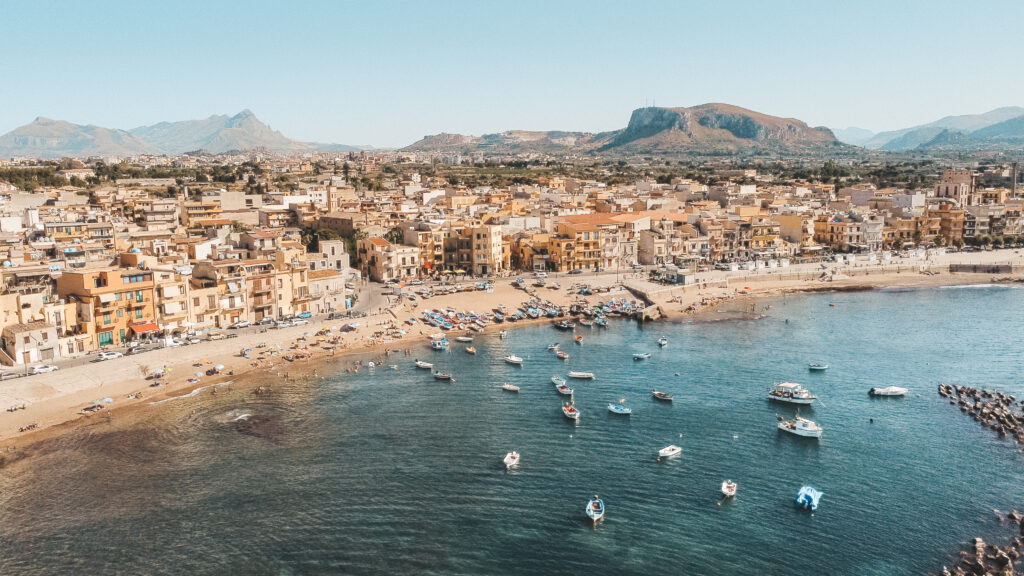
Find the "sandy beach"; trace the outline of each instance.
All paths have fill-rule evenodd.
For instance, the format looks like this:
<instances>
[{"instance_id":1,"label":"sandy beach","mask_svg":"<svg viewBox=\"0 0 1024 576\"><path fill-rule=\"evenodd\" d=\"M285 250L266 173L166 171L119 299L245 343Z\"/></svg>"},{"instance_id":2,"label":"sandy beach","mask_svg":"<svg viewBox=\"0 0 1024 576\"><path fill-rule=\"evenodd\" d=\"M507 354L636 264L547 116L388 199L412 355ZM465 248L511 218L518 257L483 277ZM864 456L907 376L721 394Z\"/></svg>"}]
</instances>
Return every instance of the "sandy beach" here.
<instances>
[{"instance_id":1,"label":"sandy beach","mask_svg":"<svg viewBox=\"0 0 1024 576\"><path fill-rule=\"evenodd\" d=\"M237 337L62 368L55 372L0 382L0 448L8 451L77 426L101 421L115 412L125 410L160 410L160 401L181 396L207 386L195 396L216 393L213 384L254 387L268 379L291 377L314 370L358 369L354 355L388 365L408 363L419 350L427 350L427 335L438 331L431 326L405 324L405 318L418 317L423 309L452 307L464 311L485 312L502 305L513 309L534 296L564 306L586 297L591 303L611 298L648 299L660 317L671 320L699 314L734 300L770 296L790 292L833 291L1023 281L1024 258L1015 250L982 253L941 255L927 259L901 259L885 265L832 265L810 264L753 272L711 272L697 275L698 282L688 286L656 284L634 274L558 275L548 279L548 287L530 287L527 292L513 287L510 279L499 279L492 290L439 295L424 301L401 300L382 312L353 320L360 324L357 329L342 334L338 329L348 320L313 319L308 325L262 331L244 331ZM1011 265L1015 273L949 273L949 264L994 265ZM488 325L488 332L551 321L545 319ZM158 388L145 377L162 368L167 374ZM578 285L610 289L583 297L578 294ZM105 408L89 415L81 411L104 398ZM282 356L297 350L307 357L290 363ZM219 375L206 376L205 371L220 363L225 366ZM405 335L389 336L392 326L405 331ZM26 405L26 409L9 412L8 407ZM189 382L196 372L205 373L195 382ZM247 359L240 354L247 349L253 350ZM21 428L35 424L31 431L21 432ZM318 339L317 332L330 330Z\"/></svg>"}]
</instances>

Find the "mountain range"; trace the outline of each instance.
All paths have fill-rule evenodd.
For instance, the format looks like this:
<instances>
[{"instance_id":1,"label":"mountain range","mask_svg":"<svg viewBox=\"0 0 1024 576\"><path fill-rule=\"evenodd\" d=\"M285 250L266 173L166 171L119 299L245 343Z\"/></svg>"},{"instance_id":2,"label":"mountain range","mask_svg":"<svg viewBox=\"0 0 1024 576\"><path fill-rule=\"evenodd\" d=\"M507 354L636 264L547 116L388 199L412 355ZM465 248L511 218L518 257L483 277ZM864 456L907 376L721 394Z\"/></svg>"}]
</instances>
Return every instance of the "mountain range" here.
<instances>
[{"instance_id":1,"label":"mountain range","mask_svg":"<svg viewBox=\"0 0 1024 576\"><path fill-rule=\"evenodd\" d=\"M494 154L533 153L561 153L653 154L660 155L694 154L772 153L787 154L819 151L844 147L827 128L813 128L798 119L775 117L728 104L710 103L687 108L646 107L634 110L626 127L620 130L598 133L551 131L528 131L516 130L478 136L445 133L427 136L402 150L412 152L459 154L488 153Z\"/></svg>"},{"instance_id":2,"label":"mountain range","mask_svg":"<svg viewBox=\"0 0 1024 576\"><path fill-rule=\"evenodd\" d=\"M1024 140L1024 107L1009 106L995 109L982 114L948 116L929 123L898 130L875 133L859 128L850 128L834 131L838 139L849 144L885 151L923 151L943 149L995 149L1018 144Z\"/></svg>"},{"instance_id":3,"label":"mountain range","mask_svg":"<svg viewBox=\"0 0 1024 576\"><path fill-rule=\"evenodd\" d=\"M161 123L124 130L77 124L41 117L0 137L0 157L27 157L50 158L100 156L130 156L142 154L161 154L174 155L202 150L213 154L259 148L281 153L296 153L317 151L330 152L360 151L365 147L305 142L288 138L263 123L248 109L233 116L214 115L204 119Z\"/></svg>"}]
</instances>

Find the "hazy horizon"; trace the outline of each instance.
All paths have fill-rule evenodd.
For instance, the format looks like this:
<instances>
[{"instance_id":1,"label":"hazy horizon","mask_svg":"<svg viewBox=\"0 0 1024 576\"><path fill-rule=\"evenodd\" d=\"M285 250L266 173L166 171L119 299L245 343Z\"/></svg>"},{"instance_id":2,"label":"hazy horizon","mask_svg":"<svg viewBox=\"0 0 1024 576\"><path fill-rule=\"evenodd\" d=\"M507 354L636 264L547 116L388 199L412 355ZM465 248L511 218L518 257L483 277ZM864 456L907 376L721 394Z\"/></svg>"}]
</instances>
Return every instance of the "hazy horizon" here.
<instances>
[{"instance_id":1,"label":"hazy horizon","mask_svg":"<svg viewBox=\"0 0 1024 576\"><path fill-rule=\"evenodd\" d=\"M892 7L880 1L840 7L799 1L783 5L737 2L715 4L581 2L494 4L459 2L407 3L308 2L291 7L267 2L233 5L188 3L142 5L120 2L87 5L61 1L48 3L8 2L0 31L14 49L0 64L5 79L0 134L42 117L124 130L165 121L192 120L249 109L272 128L299 140L393 148L408 145L430 134L445 132L480 135L514 129L600 132L625 127L631 111L646 104L673 107L722 102L834 129L863 128L876 132L899 129L953 115L973 114L1024 103L1007 101L1024 83L1010 72L1014 67L1013 23L1024 15L1024 5L1000 1L972 11L955 2L909 2ZM958 16L956 42L948 41L949 12ZM996 90L964 89L996 85Z\"/></svg>"}]
</instances>

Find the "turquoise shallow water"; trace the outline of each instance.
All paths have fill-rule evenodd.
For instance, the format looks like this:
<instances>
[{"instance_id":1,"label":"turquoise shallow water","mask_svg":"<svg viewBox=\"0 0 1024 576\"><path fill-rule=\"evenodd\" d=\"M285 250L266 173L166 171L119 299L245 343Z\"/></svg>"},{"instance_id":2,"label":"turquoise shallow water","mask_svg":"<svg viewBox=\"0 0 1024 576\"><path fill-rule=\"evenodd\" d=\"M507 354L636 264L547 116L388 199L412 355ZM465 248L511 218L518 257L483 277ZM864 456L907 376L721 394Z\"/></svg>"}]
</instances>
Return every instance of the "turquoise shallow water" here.
<instances>
[{"instance_id":1,"label":"turquoise shallow water","mask_svg":"<svg viewBox=\"0 0 1024 576\"><path fill-rule=\"evenodd\" d=\"M143 422L102 424L45 443L32 458L0 469L0 574L469 574L542 573L653 574L916 574L938 571L974 535L1007 540L1013 533L995 521L992 509L1024 508L1024 458L1014 443L998 439L937 396L938 381L992 387L1024 397L1020 373L1024 290L1005 286L794 296L772 300L762 319L712 314L711 320L675 324L615 322L606 330L583 328L584 345L549 327L518 328L506 339L476 337L477 356L417 349L411 357L392 357L400 369L348 374L338 365L321 370L324 380L277 384L272 395L256 397L241 389L181 400L162 406ZM766 387L776 380L800 381L820 396L820 403L803 412L826 427L819 443L778 433L775 417L794 410L764 400ZM565 419L549 377L571 369L594 371L598 380L573 383L582 417L577 427ZM815 515L794 509L793 498L803 483L826 493ZM413 357L428 358L456 375L456 384L439 383L412 367ZM584 505L595 491L606 500L607 519L595 529L584 519ZM913 390L905 399L869 399L867 388L893 383ZM242 413L264 422L265 438L241 433L233 420ZM727 477L739 482L739 498L719 506L719 484ZM523 453L520 469L506 473L500 459L511 448ZM657 463L656 450L672 442L684 448L681 457ZM634 410L631 417L611 415L604 406L623 397ZM672 406L655 402L648 395L653 386L676 394ZM545 345L559 340L572 357L559 362ZM511 351L527 359L521 369L504 364L500 358ZM820 375L807 372L809 360L825 360L832 368ZM506 380L522 386L518 396L499 389ZM653 358L635 363L631 354L644 351ZM655 341L663 335L671 342L662 350Z\"/></svg>"}]
</instances>

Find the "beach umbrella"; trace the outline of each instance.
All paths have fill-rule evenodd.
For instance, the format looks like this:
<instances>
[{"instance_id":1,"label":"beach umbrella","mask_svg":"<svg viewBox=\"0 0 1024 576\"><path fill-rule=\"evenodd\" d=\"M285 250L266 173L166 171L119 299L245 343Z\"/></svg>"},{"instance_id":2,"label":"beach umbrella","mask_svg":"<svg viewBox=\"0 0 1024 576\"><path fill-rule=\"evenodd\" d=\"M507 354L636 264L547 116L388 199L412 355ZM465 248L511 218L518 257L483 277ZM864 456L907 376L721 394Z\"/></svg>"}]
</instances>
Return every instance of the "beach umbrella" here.
<instances>
[{"instance_id":1,"label":"beach umbrella","mask_svg":"<svg viewBox=\"0 0 1024 576\"><path fill-rule=\"evenodd\" d=\"M222 364L217 364L214 368L219 371L224 369L226 367Z\"/></svg>"},{"instance_id":2,"label":"beach umbrella","mask_svg":"<svg viewBox=\"0 0 1024 576\"><path fill-rule=\"evenodd\" d=\"M203 375L203 372L195 372L194 374L196 378L204 376Z\"/></svg>"},{"instance_id":3,"label":"beach umbrella","mask_svg":"<svg viewBox=\"0 0 1024 576\"><path fill-rule=\"evenodd\" d=\"M107 398L103 398L102 401L106 403L112 403L114 400L112 398L108 397Z\"/></svg>"},{"instance_id":4,"label":"beach umbrella","mask_svg":"<svg viewBox=\"0 0 1024 576\"><path fill-rule=\"evenodd\" d=\"M158 369L154 371L154 374L158 375L162 375L165 371L164 369Z\"/></svg>"}]
</instances>

